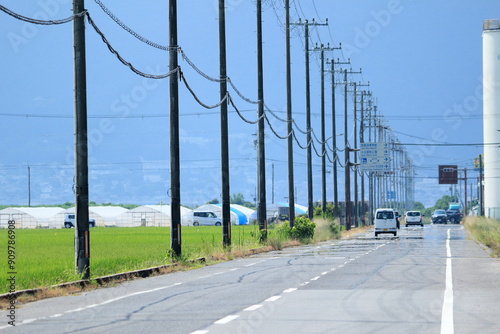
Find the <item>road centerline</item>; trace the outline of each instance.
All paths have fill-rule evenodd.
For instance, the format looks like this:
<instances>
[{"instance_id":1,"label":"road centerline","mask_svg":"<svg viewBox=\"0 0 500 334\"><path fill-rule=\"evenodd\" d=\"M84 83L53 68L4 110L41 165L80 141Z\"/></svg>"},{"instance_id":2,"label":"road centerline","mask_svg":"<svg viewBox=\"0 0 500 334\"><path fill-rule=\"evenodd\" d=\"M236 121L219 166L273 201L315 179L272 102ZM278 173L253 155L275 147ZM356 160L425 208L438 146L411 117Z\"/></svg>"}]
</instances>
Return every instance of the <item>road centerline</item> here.
<instances>
[{"instance_id":1,"label":"road centerline","mask_svg":"<svg viewBox=\"0 0 500 334\"><path fill-rule=\"evenodd\" d=\"M442 312L441 321L441 334L450 334L454 333L453 302L454 304L453 295L452 270L452 264L450 242L450 228L447 231L446 249L447 253L446 264L445 292L444 295Z\"/></svg>"}]
</instances>

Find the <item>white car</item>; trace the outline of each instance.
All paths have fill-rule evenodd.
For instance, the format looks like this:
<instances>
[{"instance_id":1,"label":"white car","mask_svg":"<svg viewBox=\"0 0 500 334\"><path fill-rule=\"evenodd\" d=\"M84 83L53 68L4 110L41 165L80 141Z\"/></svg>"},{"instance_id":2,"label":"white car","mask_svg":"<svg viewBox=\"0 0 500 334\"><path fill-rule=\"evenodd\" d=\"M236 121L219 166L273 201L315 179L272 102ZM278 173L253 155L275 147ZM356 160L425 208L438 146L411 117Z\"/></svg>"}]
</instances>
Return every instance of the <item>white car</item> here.
<instances>
[{"instance_id":1,"label":"white car","mask_svg":"<svg viewBox=\"0 0 500 334\"><path fill-rule=\"evenodd\" d=\"M420 211L407 211L405 217L405 223L407 228L410 225L419 225L423 227L423 222L422 215Z\"/></svg>"},{"instance_id":2,"label":"white car","mask_svg":"<svg viewBox=\"0 0 500 334\"><path fill-rule=\"evenodd\" d=\"M193 212L193 226L205 225L210 226L221 226L222 224L222 219L218 217L212 212Z\"/></svg>"}]
</instances>

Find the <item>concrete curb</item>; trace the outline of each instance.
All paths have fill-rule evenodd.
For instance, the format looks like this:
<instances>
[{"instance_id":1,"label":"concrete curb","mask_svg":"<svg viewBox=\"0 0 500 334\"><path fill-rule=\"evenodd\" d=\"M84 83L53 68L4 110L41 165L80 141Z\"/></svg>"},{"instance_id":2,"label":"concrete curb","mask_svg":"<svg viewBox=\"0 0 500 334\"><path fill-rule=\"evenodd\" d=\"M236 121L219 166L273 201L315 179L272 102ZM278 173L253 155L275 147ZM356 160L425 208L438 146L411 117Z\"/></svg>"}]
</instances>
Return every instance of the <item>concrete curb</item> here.
<instances>
[{"instance_id":1,"label":"concrete curb","mask_svg":"<svg viewBox=\"0 0 500 334\"><path fill-rule=\"evenodd\" d=\"M128 280L136 278L145 278L158 273L163 269L177 266L177 264L169 264L160 266L143 269L127 272L109 275L87 280L82 280L44 287L32 289L21 290L10 293L0 294L0 301L7 301L15 299L24 294L29 295L34 295L41 292L56 288L77 287L83 288L94 282L100 285L119 280ZM260 247L258 248L248 249L246 254L243 256L248 256L271 251L268 247ZM206 258L200 258L193 260L189 260L190 263L199 262L206 263ZM286 245L282 248L292 247L296 245Z\"/></svg>"},{"instance_id":2,"label":"concrete curb","mask_svg":"<svg viewBox=\"0 0 500 334\"><path fill-rule=\"evenodd\" d=\"M128 280L136 278L145 278L161 272L161 270L177 266L178 264L174 263L160 266L143 269L127 272L109 275L95 278L88 280L82 280L54 285L48 287L44 287L32 289L21 290L10 293L0 294L0 301L15 299L24 294L29 295L34 295L38 293L52 289L60 288L75 287L84 288L92 283L96 283L100 285L115 281L124 280ZM198 258L198 259L187 261L191 263L198 262L206 262L206 258Z\"/></svg>"}]
</instances>

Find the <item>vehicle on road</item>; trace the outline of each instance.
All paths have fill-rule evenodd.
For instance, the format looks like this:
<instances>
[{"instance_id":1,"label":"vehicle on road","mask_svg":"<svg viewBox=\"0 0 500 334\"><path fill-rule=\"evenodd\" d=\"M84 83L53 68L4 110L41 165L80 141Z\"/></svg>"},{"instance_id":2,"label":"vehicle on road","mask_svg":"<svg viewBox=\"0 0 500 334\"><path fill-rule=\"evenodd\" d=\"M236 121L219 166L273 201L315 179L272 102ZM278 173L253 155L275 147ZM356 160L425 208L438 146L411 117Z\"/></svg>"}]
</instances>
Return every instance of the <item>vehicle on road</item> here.
<instances>
[{"instance_id":1,"label":"vehicle on road","mask_svg":"<svg viewBox=\"0 0 500 334\"><path fill-rule=\"evenodd\" d=\"M423 227L423 217L420 211L407 211L405 217L405 223L406 227L410 226L411 225L419 225Z\"/></svg>"},{"instance_id":2,"label":"vehicle on road","mask_svg":"<svg viewBox=\"0 0 500 334\"><path fill-rule=\"evenodd\" d=\"M458 209L450 209L446 211L448 221L452 224L459 224L463 217L461 211Z\"/></svg>"},{"instance_id":3,"label":"vehicle on road","mask_svg":"<svg viewBox=\"0 0 500 334\"><path fill-rule=\"evenodd\" d=\"M281 221L285 221L289 220L289 207L284 206L280 206L279 208L278 206L278 213L277 219Z\"/></svg>"},{"instance_id":4,"label":"vehicle on road","mask_svg":"<svg viewBox=\"0 0 500 334\"><path fill-rule=\"evenodd\" d=\"M66 228L72 228L76 226L76 221L75 214L67 214L65 215L64 226ZM96 224L94 219L89 219L89 227L95 227Z\"/></svg>"},{"instance_id":5,"label":"vehicle on road","mask_svg":"<svg viewBox=\"0 0 500 334\"><path fill-rule=\"evenodd\" d=\"M394 210L390 208L381 208L376 210L374 221L375 237L382 233L388 233L397 236L397 224L396 215Z\"/></svg>"},{"instance_id":6,"label":"vehicle on road","mask_svg":"<svg viewBox=\"0 0 500 334\"><path fill-rule=\"evenodd\" d=\"M435 224L446 224L448 220L447 215L445 210L436 210L432 213L431 217L432 223Z\"/></svg>"},{"instance_id":7,"label":"vehicle on road","mask_svg":"<svg viewBox=\"0 0 500 334\"><path fill-rule=\"evenodd\" d=\"M222 219L218 217L212 212L193 212L193 226L198 226L202 225L211 226L221 226L222 224Z\"/></svg>"}]
</instances>

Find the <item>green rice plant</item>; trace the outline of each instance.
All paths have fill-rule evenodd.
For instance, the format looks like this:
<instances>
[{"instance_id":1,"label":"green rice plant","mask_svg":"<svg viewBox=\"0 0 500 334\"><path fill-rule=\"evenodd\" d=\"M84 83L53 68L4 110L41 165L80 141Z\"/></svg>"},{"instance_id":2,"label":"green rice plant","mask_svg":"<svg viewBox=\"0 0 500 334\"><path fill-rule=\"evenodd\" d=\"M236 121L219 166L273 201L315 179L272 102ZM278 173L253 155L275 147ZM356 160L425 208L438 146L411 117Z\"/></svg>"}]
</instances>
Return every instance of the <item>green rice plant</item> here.
<instances>
[{"instance_id":1,"label":"green rice plant","mask_svg":"<svg viewBox=\"0 0 500 334\"><path fill-rule=\"evenodd\" d=\"M81 279L75 271L74 236L74 229L16 229L14 270L7 270L7 247L3 247L3 257L0 275L0 293L5 293L9 291L8 272L15 272L15 287L16 291L58 284ZM90 255L91 277L98 277L172 263L169 227L97 228L90 229ZM207 226L199 227L183 226L181 230L182 250L182 260L194 259L203 257L208 259L217 254L221 254L229 252L222 247L222 228ZM250 234L257 229L253 226L232 226L232 249L247 249L259 247L259 242ZM8 230L3 228L0 232L0 243L5 246L8 242Z\"/></svg>"}]
</instances>

